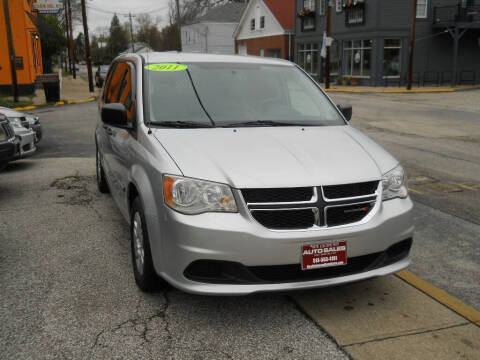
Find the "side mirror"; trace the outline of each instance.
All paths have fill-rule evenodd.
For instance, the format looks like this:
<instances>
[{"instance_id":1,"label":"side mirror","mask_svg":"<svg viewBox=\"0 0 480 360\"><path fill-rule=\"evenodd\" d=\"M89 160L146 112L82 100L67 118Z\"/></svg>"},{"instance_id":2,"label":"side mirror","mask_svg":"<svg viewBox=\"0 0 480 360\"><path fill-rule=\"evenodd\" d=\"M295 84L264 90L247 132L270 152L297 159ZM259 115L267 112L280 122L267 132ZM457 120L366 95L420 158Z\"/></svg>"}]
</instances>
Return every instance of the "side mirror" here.
<instances>
[{"instance_id":1,"label":"side mirror","mask_svg":"<svg viewBox=\"0 0 480 360\"><path fill-rule=\"evenodd\" d=\"M124 128L129 128L126 109L124 105L120 103L109 103L104 105L101 111L101 118L103 122L107 124L115 127Z\"/></svg>"},{"instance_id":2,"label":"side mirror","mask_svg":"<svg viewBox=\"0 0 480 360\"><path fill-rule=\"evenodd\" d=\"M350 121L352 117L353 110L351 105L347 104L337 104L338 109L340 110L348 122L349 121Z\"/></svg>"}]
</instances>

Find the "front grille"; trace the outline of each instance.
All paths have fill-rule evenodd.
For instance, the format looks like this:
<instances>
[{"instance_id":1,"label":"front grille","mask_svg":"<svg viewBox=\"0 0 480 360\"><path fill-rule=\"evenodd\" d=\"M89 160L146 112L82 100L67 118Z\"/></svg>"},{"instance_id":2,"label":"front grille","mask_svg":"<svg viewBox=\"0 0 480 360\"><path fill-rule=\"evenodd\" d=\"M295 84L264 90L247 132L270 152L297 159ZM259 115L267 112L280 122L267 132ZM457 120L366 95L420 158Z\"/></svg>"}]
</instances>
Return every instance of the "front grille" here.
<instances>
[{"instance_id":1,"label":"front grille","mask_svg":"<svg viewBox=\"0 0 480 360\"><path fill-rule=\"evenodd\" d=\"M269 229L278 230L286 230L290 229L293 230L310 228L315 225L315 215L313 209L303 209L299 210L256 210L252 211L252 216L261 224Z\"/></svg>"},{"instance_id":2,"label":"front grille","mask_svg":"<svg viewBox=\"0 0 480 360\"><path fill-rule=\"evenodd\" d=\"M360 183L339 185L327 186L323 187L324 194L327 199L337 199L353 197L365 196L370 195L374 195L379 183L378 181L372 181L370 182L364 182Z\"/></svg>"},{"instance_id":3,"label":"front grille","mask_svg":"<svg viewBox=\"0 0 480 360\"><path fill-rule=\"evenodd\" d=\"M267 228L274 230L291 230L308 229L314 227L330 227L358 223L370 213L375 204L379 181L373 181L351 184L333 185L318 187L294 188L252 189L246 189L240 190L254 219Z\"/></svg>"},{"instance_id":4,"label":"front grille","mask_svg":"<svg viewBox=\"0 0 480 360\"><path fill-rule=\"evenodd\" d=\"M327 226L337 226L342 225L349 224L361 221L371 210L373 208L373 204L369 203L360 203L362 204L349 205L334 207L330 207L326 208L326 218Z\"/></svg>"},{"instance_id":5,"label":"front grille","mask_svg":"<svg viewBox=\"0 0 480 360\"><path fill-rule=\"evenodd\" d=\"M312 199L313 193L313 187L309 187L305 188L300 188L256 189L243 189L242 194L244 198L247 203L257 203L280 202L299 202L308 201Z\"/></svg>"}]
</instances>

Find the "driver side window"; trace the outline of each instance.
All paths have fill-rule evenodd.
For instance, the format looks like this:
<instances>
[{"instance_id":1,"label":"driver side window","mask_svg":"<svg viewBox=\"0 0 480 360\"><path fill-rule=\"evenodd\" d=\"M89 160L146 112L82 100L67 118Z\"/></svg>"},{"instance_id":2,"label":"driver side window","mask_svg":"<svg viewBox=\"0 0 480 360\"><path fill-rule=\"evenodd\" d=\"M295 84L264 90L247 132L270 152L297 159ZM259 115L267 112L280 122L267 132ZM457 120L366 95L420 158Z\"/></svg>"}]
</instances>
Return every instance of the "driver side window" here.
<instances>
[{"instance_id":1,"label":"driver side window","mask_svg":"<svg viewBox=\"0 0 480 360\"><path fill-rule=\"evenodd\" d=\"M127 113L127 118L131 124L135 123L136 119L136 107L134 89L134 73L135 73L133 64L121 63L121 66L123 74L122 81L120 85L118 94L118 98L117 102L121 103L125 106Z\"/></svg>"}]
</instances>

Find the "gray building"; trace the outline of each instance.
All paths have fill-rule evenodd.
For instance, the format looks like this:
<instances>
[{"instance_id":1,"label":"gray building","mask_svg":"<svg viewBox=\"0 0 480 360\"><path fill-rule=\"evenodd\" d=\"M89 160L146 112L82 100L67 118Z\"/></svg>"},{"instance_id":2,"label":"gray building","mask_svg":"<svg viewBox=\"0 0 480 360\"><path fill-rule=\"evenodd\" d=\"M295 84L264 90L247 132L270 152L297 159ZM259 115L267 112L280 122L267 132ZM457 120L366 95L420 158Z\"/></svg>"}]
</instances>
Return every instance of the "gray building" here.
<instances>
[{"instance_id":1,"label":"gray building","mask_svg":"<svg viewBox=\"0 0 480 360\"><path fill-rule=\"evenodd\" d=\"M365 85L381 86L405 84L408 68L411 23L413 11L413 0L331 0L331 36L334 40L331 47L331 72L333 80L348 81ZM413 81L415 85L449 85L454 83L465 84L480 84L480 0L417 0L417 18ZM322 79L324 75L324 62L320 55L322 44L323 33L326 29L327 0L296 0L296 62L317 78ZM455 43L459 44L457 56L455 56Z\"/></svg>"},{"instance_id":2,"label":"gray building","mask_svg":"<svg viewBox=\"0 0 480 360\"><path fill-rule=\"evenodd\" d=\"M201 53L226 54L235 54L235 43L233 34L241 18L246 4L235 2L229 2L229 3L215 7L202 16L197 19L192 23L181 27L181 33L182 51L186 52Z\"/></svg>"}]
</instances>

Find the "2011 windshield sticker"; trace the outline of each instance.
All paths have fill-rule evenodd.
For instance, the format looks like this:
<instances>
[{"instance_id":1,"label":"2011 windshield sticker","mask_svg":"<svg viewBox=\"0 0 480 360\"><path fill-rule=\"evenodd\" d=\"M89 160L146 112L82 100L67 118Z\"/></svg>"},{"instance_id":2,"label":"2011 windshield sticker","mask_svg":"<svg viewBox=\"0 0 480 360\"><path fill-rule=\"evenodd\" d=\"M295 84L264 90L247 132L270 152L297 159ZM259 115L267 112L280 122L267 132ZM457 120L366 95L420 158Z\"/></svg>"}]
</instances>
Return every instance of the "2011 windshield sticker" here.
<instances>
[{"instance_id":1,"label":"2011 windshield sticker","mask_svg":"<svg viewBox=\"0 0 480 360\"><path fill-rule=\"evenodd\" d=\"M164 72L171 71L182 71L187 69L187 66L182 64L170 63L161 63L157 64L150 64L145 66L146 69L152 71Z\"/></svg>"}]
</instances>

